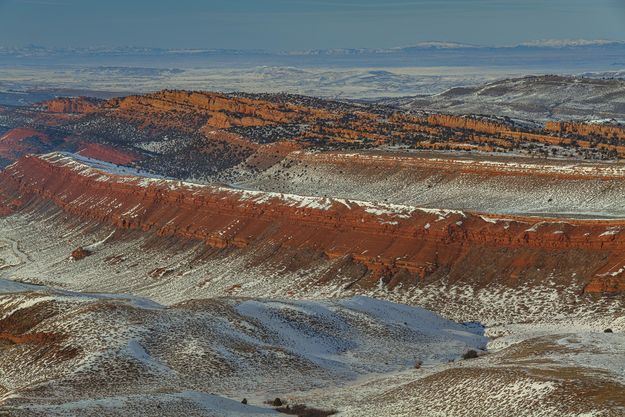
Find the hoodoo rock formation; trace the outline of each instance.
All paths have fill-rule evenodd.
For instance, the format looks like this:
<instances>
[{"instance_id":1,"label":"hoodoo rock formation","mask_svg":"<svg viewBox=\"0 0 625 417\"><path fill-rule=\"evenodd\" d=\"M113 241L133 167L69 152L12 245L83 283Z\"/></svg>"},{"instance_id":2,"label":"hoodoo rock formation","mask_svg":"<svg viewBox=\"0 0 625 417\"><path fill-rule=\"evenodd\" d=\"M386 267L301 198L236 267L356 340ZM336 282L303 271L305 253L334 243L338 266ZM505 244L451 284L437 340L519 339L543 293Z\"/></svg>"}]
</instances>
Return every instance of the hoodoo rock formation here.
<instances>
[{"instance_id":1,"label":"hoodoo rock formation","mask_svg":"<svg viewBox=\"0 0 625 417\"><path fill-rule=\"evenodd\" d=\"M181 239L202 241L215 248L242 248L252 245L267 245L299 251L316 251L330 258L344 257L365 266L370 272L367 285L378 285L381 281L390 287L414 285L444 276L479 286L496 279L510 286L544 281L557 267L561 277L572 276L583 277L586 286L578 290L590 293L617 293L625 290L623 250L625 246L625 221L566 220L529 217L504 217L448 210L422 209L406 206L243 190L195 184L116 171L115 166L65 154L54 153L41 156L26 156L0 173L0 192L15 210L48 210L51 204L75 216L113 225L122 229L132 229Z\"/></svg>"}]
</instances>

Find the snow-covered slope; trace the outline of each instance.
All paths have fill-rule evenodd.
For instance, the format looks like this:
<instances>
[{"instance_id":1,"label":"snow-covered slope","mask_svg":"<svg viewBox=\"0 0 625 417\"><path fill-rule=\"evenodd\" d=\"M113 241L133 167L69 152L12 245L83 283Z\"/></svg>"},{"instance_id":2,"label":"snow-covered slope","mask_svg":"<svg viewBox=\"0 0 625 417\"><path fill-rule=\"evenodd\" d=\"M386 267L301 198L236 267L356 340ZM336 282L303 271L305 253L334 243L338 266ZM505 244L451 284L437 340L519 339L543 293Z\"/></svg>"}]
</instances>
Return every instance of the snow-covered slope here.
<instances>
[{"instance_id":1,"label":"snow-covered slope","mask_svg":"<svg viewBox=\"0 0 625 417\"><path fill-rule=\"evenodd\" d=\"M625 216L622 197L625 190L623 165L618 163L588 163L560 160L490 157L472 158L460 153L451 156L422 153L365 152L357 153L339 152L317 153L299 152L291 155L278 164L239 183L240 187L283 193L323 196L327 195L339 198L384 202L430 208L441 208L510 215L526 215L577 218L617 218Z\"/></svg>"},{"instance_id":2,"label":"snow-covered slope","mask_svg":"<svg viewBox=\"0 0 625 417\"><path fill-rule=\"evenodd\" d=\"M597 73L584 77L550 76L534 76L501 80L474 87L465 87L453 88L439 94L409 98L382 100L387 104L398 105L405 108L459 114L478 114L495 115L530 120L559 120L576 119L580 120L609 119L623 120L625 112L625 82L619 79L601 79L603 74Z\"/></svg>"},{"instance_id":3,"label":"snow-covered slope","mask_svg":"<svg viewBox=\"0 0 625 417\"><path fill-rule=\"evenodd\" d=\"M50 412L80 414L100 409L123 414L136 410L137 404L145 403L149 408L163 403L168 414L203 413L212 407L216 415L252 415L266 411L253 407L248 408L221 397L236 399L248 398L259 406L266 399L299 391L336 386L370 375L412 369L418 360L428 367L457 359L469 349L484 350L487 341L479 327L455 323L421 308L400 305L365 297L355 297L330 301L299 301L223 298L190 301L166 308L148 300L130 296L79 293L34 286L16 288L15 284L0 280L0 411L28 414L29 408L42 413Z\"/></svg>"},{"instance_id":4,"label":"snow-covered slope","mask_svg":"<svg viewBox=\"0 0 625 417\"><path fill-rule=\"evenodd\" d=\"M334 410L340 416L522 416L621 416L625 408L625 337L622 332L625 322L615 323L615 333L592 332L581 327L563 325L532 334L532 328L492 340L489 352L482 351L488 343L479 324L459 324L422 309L360 296L333 300L303 301L272 299L219 298L190 301L167 307L137 296L79 293L42 286L22 285L0 279L0 413L19 416L50 415L196 415L237 417L275 414L275 410L264 402L279 396L288 404L302 404L322 410ZM479 353L477 360L460 357L471 348Z\"/></svg>"},{"instance_id":5,"label":"snow-covered slope","mask_svg":"<svg viewBox=\"0 0 625 417\"><path fill-rule=\"evenodd\" d=\"M295 396L294 400L341 410L341 416L447 416L478 417L488 416L503 417L513 416L526 417L577 417L596 416L619 417L625 414L625 386L623 382L625 349L625 339L622 334L580 332L568 333L571 329L561 328L559 334L534 338L474 360L457 362L418 372L405 372L361 382L348 388L331 392L315 392Z\"/></svg>"}]
</instances>

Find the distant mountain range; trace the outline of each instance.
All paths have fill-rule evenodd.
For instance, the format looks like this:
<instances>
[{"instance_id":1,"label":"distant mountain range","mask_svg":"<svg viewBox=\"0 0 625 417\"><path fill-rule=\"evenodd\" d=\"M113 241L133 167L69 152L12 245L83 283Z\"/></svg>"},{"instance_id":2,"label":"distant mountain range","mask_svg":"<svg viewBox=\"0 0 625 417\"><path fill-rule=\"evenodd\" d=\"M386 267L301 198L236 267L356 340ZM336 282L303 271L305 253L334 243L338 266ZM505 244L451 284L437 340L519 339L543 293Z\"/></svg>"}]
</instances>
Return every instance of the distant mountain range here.
<instances>
[{"instance_id":1,"label":"distant mountain range","mask_svg":"<svg viewBox=\"0 0 625 417\"><path fill-rule=\"evenodd\" d=\"M290 51L243 50L233 49L168 49L132 47L48 48L34 45L23 47L0 47L0 67L9 68L33 66L41 67L93 67L97 66L116 67L151 67L158 68L205 69L226 68L247 69L260 66L310 68L400 68L449 67L506 68L530 70L534 73L576 73L592 71L604 72L622 69L625 52L625 42L602 40L547 40L529 42L508 46L482 46L451 42L422 42L411 46L388 48L349 48Z\"/></svg>"},{"instance_id":2,"label":"distant mountain range","mask_svg":"<svg viewBox=\"0 0 625 417\"><path fill-rule=\"evenodd\" d=\"M513 45L495 46L476 45L458 42L426 41L407 46L387 48L349 48L315 49L287 51L271 51L255 49L197 48L176 48L172 49L130 46L118 47L55 48L36 45L31 45L20 47L12 47L0 46L0 55L5 56L24 57L66 55L187 55L265 55L299 56L376 54L398 54L416 52L427 50L486 50L535 49L559 49L609 47L625 48L625 41L609 40L563 40L551 39L525 42Z\"/></svg>"},{"instance_id":3,"label":"distant mountain range","mask_svg":"<svg viewBox=\"0 0 625 417\"><path fill-rule=\"evenodd\" d=\"M326 49L276 52L257 50L213 49L164 49L135 47L49 48L33 45L20 48L0 47L0 104L11 105L32 103L64 94L83 94L105 97L170 88L214 91L285 92L322 97L358 99L393 98L441 93L451 88L477 87L485 83L526 76L551 74L595 78L621 79L625 73L625 42L604 40L543 40L507 46L483 46L452 42L423 42L404 47L374 49L370 48ZM436 109L454 111L453 106L462 107L471 103L471 112L491 112L498 114L502 103L492 103L496 108L476 108L473 104L485 105L487 100L463 96L462 104L438 103L436 99L426 99ZM601 115L612 117L623 109L618 107L602 109ZM538 112L531 117L551 118L550 110L534 109ZM574 117L574 112L561 108L557 112Z\"/></svg>"}]
</instances>

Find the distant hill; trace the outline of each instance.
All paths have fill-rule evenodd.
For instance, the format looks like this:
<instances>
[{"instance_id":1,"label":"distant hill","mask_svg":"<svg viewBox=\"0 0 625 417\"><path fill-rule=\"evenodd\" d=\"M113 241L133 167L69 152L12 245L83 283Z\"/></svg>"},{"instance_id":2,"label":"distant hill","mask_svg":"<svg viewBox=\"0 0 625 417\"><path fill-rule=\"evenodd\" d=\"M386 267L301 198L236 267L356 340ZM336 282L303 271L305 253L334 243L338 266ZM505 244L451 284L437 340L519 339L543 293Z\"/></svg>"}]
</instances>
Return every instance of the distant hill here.
<instances>
[{"instance_id":1,"label":"distant hill","mask_svg":"<svg viewBox=\"0 0 625 417\"><path fill-rule=\"evenodd\" d=\"M591 120L600 119L612 119L621 120L625 119L625 81L618 79L605 79L585 77L550 76L530 76L521 78L501 80L474 87L452 88L440 94L394 99L379 100L380 102L414 110L426 110L459 114L484 114L532 120L552 120L575 119Z\"/></svg>"}]
</instances>

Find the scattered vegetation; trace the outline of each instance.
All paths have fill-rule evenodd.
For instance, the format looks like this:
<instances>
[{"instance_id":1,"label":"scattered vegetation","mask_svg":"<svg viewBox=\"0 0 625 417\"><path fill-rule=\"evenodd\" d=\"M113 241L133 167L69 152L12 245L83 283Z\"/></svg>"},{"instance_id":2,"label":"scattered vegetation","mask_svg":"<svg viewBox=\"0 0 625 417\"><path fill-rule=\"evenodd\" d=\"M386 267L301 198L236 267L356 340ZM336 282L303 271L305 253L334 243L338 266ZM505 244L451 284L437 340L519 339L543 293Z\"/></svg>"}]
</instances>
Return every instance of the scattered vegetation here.
<instances>
[{"instance_id":1,"label":"scattered vegetation","mask_svg":"<svg viewBox=\"0 0 625 417\"><path fill-rule=\"evenodd\" d=\"M472 349L464 353L462 357L466 360L469 359L474 359L479 357L478 352Z\"/></svg>"},{"instance_id":2,"label":"scattered vegetation","mask_svg":"<svg viewBox=\"0 0 625 417\"><path fill-rule=\"evenodd\" d=\"M277 397L273 400L269 400L265 401L265 403L274 407L280 407L284 405L283 401L278 397Z\"/></svg>"},{"instance_id":3,"label":"scattered vegetation","mask_svg":"<svg viewBox=\"0 0 625 417\"><path fill-rule=\"evenodd\" d=\"M266 402L264 403L275 407L278 412L289 415L294 415L300 417L325 417L333 415L339 411L333 410L324 410L307 406L303 404L298 404L290 405L278 397L274 398L276 399L264 401Z\"/></svg>"},{"instance_id":4,"label":"scattered vegetation","mask_svg":"<svg viewBox=\"0 0 625 417\"><path fill-rule=\"evenodd\" d=\"M282 407L276 409L278 412L289 415L295 415L299 417L327 417L338 413L336 410L325 410L314 408L308 407L305 405L299 404L294 405Z\"/></svg>"}]
</instances>

